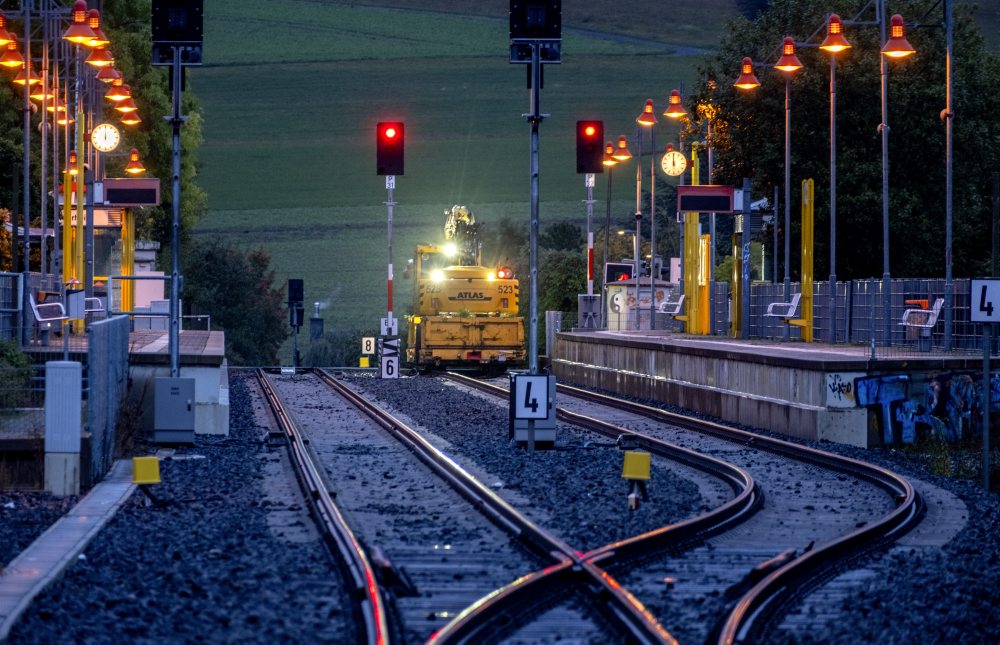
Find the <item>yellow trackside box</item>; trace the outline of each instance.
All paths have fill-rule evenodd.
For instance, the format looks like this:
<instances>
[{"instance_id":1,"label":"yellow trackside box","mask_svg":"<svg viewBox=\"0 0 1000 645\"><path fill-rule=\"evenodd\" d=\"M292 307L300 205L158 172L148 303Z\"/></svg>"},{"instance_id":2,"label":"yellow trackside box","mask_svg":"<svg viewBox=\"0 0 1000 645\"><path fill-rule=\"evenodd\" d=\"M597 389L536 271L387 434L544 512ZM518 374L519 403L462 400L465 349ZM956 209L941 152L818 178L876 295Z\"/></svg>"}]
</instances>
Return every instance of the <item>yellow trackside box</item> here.
<instances>
[{"instance_id":1,"label":"yellow trackside box","mask_svg":"<svg viewBox=\"0 0 1000 645\"><path fill-rule=\"evenodd\" d=\"M146 457L133 457L133 483L138 484L157 484L161 482L159 467L159 459L155 456L150 456Z\"/></svg>"},{"instance_id":2,"label":"yellow trackside box","mask_svg":"<svg viewBox=\"0 0 1000 645\"><path fill-rule=\"evenodd\" d=\"M366 368L370 367L369 362L369 357L367 356L362 356L359 360L359 367L362 368Z\"/></svg>"},{"instance_id":3,"label":"yellow trackside box","mask_svg":"<svg viewBox=\"0 0 1000 645\"><path fill-rule=\"evenodd\" d=\"M649 452L639 451L625 451L624 458L622 477L631 480L650 480L650 474L651 456Z\"/></svg>"}]
</instances>

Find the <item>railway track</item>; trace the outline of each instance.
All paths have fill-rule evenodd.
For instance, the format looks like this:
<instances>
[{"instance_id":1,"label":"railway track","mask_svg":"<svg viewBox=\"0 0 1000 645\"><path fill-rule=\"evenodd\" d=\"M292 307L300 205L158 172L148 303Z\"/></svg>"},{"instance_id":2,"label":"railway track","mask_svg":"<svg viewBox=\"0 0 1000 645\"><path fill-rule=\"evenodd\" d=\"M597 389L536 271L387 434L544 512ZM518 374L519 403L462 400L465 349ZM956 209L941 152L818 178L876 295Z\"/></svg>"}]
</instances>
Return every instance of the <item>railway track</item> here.
<instances>
[{"instance_id":1,"label":"railway track","mask_svg":"<svg viewBox=\"0 0 1000 645\"><path fill-rule=\"evenodd\" d=\"M715 640L720 643L757 642L775 626L771 623L794 600L857 557L900 536L919 521L921 502L908 481L882 468L799 445L571 387L560 385L559 419L613 435L633 431L642 447L649 449L654 441L668 441L736 463L757 477L769 500L762 511L742 524L732 523L733 531L693 534L687 543L695 548L650 561L647 543L637 539L630 543L631 552L615 544L591 552L585 557L600 557L604 566L611 571L659 617L667 629L684 642ZM507 397L506 388L461 376L447 375L450 379L499 397ZM642 567L632 569L629 560L646 560Z\"/></svg>"},{"instance_id":2,"label":"railway track","mask_svg":"<svg viewBox=\"0 0 1000 645\"><path fill-rule=\"evenodd\" d=\"M533 523L409 427L323 371L287 378L258 373L276 416L286 431L304 473L317 472L321 476L303 475L303 480L320 482L309 487L308 498L323 503L316 513L323 521L335 552L344 558L355 587L359 620L366 626L368 642L413 641L431 637L435 643L493 641L516 630L519 638L530 639L559 636L604 639L610 637L630 642L673 642L670 636L615 579L582 554ZM384 491L372 490L375 473L389 474L398 484ZM429 532L446 530L448 538L432 541L440 548L427 551ZM459 617L438 630L454 612ZM434 471L435 480L430 482L426 470ZM372 505L373 496L384 503ZM519 567L523 575L511 575Z\"/></svg>"}]
</instances>

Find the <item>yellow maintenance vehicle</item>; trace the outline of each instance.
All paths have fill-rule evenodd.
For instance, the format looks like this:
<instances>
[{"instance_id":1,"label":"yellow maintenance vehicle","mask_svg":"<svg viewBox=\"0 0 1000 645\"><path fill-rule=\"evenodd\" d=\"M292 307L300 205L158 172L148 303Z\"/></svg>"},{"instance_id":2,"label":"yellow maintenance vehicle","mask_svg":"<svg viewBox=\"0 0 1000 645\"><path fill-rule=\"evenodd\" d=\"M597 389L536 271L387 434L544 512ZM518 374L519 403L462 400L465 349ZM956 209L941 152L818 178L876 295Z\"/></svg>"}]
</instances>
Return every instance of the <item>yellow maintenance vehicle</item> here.
<instances>
[{"instance_id":1,"label":"yellow maintenance vehicle","mask_svg":"<svg viewBox=\"0 0 1000 645\"><path fill-rule=\"evenodd\" d=\"M444 244L417 245L415 257L409 261L405 274L416 279L415 299L411 315L407 316L408 328L406 358L412 366L428 368L453 367L473 367L493 369L524 364L525 355L523 318L519 316L519 283L508 266L484 267L481 263L481 244L474 214L466 207L457 205L446 212Z\"/></svg>"}]
</instances>

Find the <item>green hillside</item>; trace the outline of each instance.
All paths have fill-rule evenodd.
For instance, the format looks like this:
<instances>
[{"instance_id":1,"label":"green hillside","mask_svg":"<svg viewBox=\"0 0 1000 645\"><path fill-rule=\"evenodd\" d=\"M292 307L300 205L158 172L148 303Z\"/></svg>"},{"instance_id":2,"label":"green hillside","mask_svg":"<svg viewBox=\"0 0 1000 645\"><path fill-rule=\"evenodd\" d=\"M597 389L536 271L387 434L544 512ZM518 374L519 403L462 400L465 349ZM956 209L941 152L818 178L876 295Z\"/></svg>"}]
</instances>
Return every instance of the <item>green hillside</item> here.
<instances>
[{"instance_id":1,"label":"green hillside","mask_svg":"<svg viewBox=\"0 0 1000 645\"><path fill-rule=\"evenodd\" d=\"M192 84L203 104L205 129L200 181L209 193L210 213L196 231L200 235L221 235L243 245L264 244L272 254L278 278L304 277L307 302L322 301L328 326L374 326L385 308L386 218L384 181L375 175L374 132L376 121L400 119L407 124L406 173L397 180L394 242L397 273L417 242L439 239L445 209L458 202L471 206L487 225L505 214L528 223L528 126L521 115L529 109L524 67L507 63L507 19L296 0L255 1L216 0L206 6L206 66L192 73ZM578 118L604 118L609 137L634 133L634 119L648 96L662 104L672 88L693 84L695 58L664 42L626 40L566 30L562 65L546 67L541 110L551 115L541 127L541 191L543 224L565 217L583 224L583 178L575 173L574 126ZM615 212L625 217L634 204L634 164L621 173ZM409 284L397 279L397 303L409 304ZM676 126L663 124L660 137L676 137ZM603 177L598 183L597 199L605 199Z\"/></svg>"},{"instance_id":2,"label":"green hillside","mask_svg":"<svg viewBox=\"0 0 1000 645\"><path fill-rule=\"evenodd\" d=\"M524 67L508 64L507 1L393 0L361 3L326 0L214 0L206 5L205 67L192 71L191 82L202 103L205 122L199 181L209 194L210 212L197 229L197 235L222 236L244 246L263 245L271 252L278 279L305 278L306 302L323 302L327 328L374 328L385 307L386 217L384 181L375 175L374 130L378 120L404 120L407 126L406 173L397 181L394 235L397 313L410 303L410 285L399 275L415 244L440 239L444 209L458 203L469 205L488 226L505 215L528 226L528 126L521 115L529 109ZM546 66L541 108L548 116L541 128L541 224L562 220L585 221L583 180L574 171L574 122L583 118L603 118L608 140L625 133L634 149L634 118L648 97L662 106L671 89L693 86L700 55L717 43L727 20L736 15L737 0L685 0L610 4L597 0L579 0L564 4L563 64ZM617 221L628 222L634 207L634 162L616 170L613 212ZM988 44L1000 48L1000 2L982 3L978 17ZM662 122L657 128L658 148L677 136L676 124ZM603 207L607 181L600 177L594 195Z\"/></svg>"}]
</instances>

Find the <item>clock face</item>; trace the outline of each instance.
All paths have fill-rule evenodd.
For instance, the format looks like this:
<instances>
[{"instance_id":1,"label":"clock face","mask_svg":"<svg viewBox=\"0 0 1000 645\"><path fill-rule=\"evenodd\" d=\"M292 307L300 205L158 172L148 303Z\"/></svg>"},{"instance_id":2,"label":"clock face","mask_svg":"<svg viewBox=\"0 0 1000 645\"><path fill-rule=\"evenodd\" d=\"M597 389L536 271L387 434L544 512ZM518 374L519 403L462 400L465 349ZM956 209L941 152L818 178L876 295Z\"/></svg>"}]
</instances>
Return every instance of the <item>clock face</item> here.
<instances>
[{"instance_id":1,"label":"clock face","mask_svg":"<svg viewBox=\"0 0 1000 645\"><path fill-rule=\"evenodd\" d=\"M91 136L91 140L94 147L101 152L107 152L115 149L118 145L120 141L120 134L116 127L111 124L98 124L93 130Z\"/></svg>"},{"instance_id":2,"label":"clock face","mask_svg":"<svg viewBox=\"0 0 1000 645\"><path fill-rule=\"evenodd\" d=\"M661 168L668 176L679 176L687 169L687 160L684 154L678 151L672 151L663 155L661 162Z\"/></svg>"}]
</instances>

